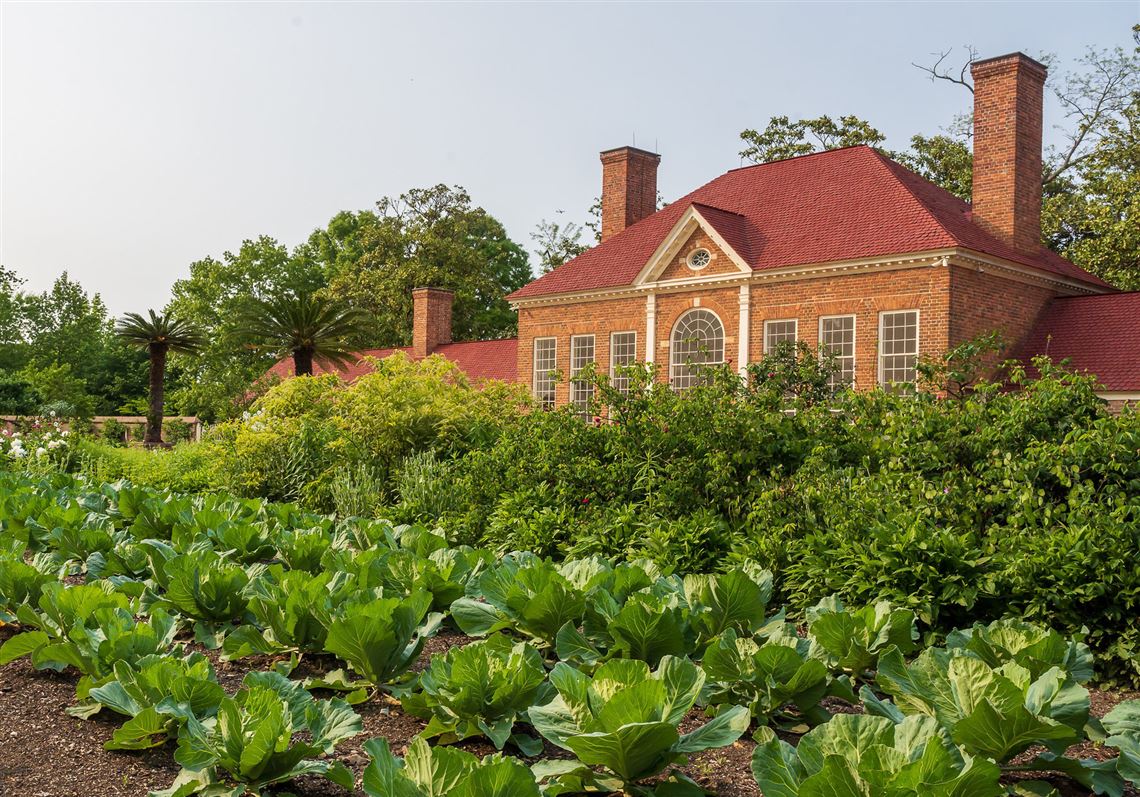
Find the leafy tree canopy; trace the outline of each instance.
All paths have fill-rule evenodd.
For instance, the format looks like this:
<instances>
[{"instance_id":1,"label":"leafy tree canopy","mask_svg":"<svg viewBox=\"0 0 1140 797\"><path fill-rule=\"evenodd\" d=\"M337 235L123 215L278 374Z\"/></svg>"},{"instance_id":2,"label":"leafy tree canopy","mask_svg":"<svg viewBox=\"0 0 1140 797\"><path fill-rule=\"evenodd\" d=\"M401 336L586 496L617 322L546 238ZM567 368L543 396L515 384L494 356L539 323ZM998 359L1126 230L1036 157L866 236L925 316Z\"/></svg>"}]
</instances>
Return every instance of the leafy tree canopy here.
<instances>
[{"instance_id":1,"label":"leafy tree canopy","mask_svg":"<svg viewBox=\"0 0 1140 797\"><path fill-rule=\"evenodd\" d=\"M369 313L373 320L364 341L371 346L407 345L411 339L412 311L411 289L426 285L454 290L453 333L457 340L498 338L516 334L516 319L503 297L532 279L526 251L508 237L502 224L484 209L476 206L462 187L438 185L379 200L376 214L358 214L354 219L334 218L336 228L310 238L309 247L325 254L322 260L328 279L328 294Z\"/></svg>"},{"instance_id":2,"label":"leafy tree canopy","mask_svg":"<svg viewBox=\"0 0 1140 797\"><path fill-rule=\"evenodd\" d=\"M13 271L0 267L0 380L8 386L0 397L0 413L9 414L37 412L42 405L60 403L80 415L115 413L120 406L145 393L145 358L129 349L112 334L112 322L99 295L90 295L65 272L55 281L50 289L41 293L27 293L21 290L23 282Z\"/></svg>"}]
</instances>

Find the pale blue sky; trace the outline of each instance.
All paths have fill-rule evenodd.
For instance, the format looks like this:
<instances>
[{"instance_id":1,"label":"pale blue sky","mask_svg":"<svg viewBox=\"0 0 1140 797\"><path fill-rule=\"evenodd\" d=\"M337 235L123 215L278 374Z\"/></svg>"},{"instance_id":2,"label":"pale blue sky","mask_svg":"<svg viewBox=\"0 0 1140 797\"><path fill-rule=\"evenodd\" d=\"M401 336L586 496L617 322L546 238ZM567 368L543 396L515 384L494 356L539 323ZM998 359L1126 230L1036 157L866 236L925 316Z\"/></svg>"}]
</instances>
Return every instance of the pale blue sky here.
<instances>
[{"instance_id":1,"label":"pale blue sky","mask_svg":"<svg viewBox=\"0 0 1140 797\"><path fill-rule=\"evenodd\" d=\"M1140 2L1026 3L487 4L273 3L19 3L0 0L0 261L41 290L64 268L105 298L114 313L162 306L193 260L239 247L241 240L266 233L292 246L339 210L368 208L379 197L441 182L461 184L525 246L536 223L561 208L578 221L600 189L599 150L634 142L662 153L659 189L670 200L738 164L739 132L777 115L857 114L875 123L900 148L914 132L934 133L970 105L966 91L929 82L911 64L938 50L971 42L984 57L1016 50L1056 53L1060 68L1071 64L1087 46L1131 46L1130 26L1140 19Z\"/></svg>"}]
</instances>

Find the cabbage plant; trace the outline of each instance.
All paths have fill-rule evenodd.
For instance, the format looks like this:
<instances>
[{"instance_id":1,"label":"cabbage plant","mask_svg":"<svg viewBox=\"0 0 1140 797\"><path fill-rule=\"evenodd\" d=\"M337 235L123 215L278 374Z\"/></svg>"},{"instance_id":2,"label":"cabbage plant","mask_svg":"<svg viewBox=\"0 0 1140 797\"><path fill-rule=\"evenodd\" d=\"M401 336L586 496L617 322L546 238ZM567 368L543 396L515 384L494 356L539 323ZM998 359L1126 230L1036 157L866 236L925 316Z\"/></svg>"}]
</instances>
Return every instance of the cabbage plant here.
<instances>
[{"instance_id":1,"label":"cabbage plant","mask_svg":"<svg viewBox=\"0 0 1140 797\"><path fill-rule=\"evenodd\" d=\"M322 651L334 613L334 593L339 576L330 572L313 576L304 571L288 571L275 564L248 585L247 592L247 608L255 623L241 625L227 635L221 649L226 659L234 659L257 654L272 654L286 652Z\"/></svg>"},{"instance_id":2,"label":"cabbage plant","mask_svg":"<svg viewBox=\"0 0 1140 797\"><path fill-rule=\"evenodd\" d=\"M104 745L106 749L141 749L157 746L176 735L181 723L188 715L203 719L214 715L226 693L218 683L211 662L199 652L186 657L151 655L132 663L121 661L114 663L114 678L106 683L90 690L89 698L101 707L106 707L129 718Z\"/></svg>"},{"instance_id":3,"label":"cabbage plant","mask_svg":"<svg viewBox=\"0 0 1140 797\"><path fill-rule=\"evenodd\" d=\"M567 623L577 624L581 621L586 601L585 594L565 577L554 564L530 554L510 554L469 584L466 596L458 599L451 606L452 617L462 631L471 636L485 636L500 630L510 630L536 640L544 646L553 647L559 630Z\"/></svg>"},{"instance_id":4,"label":"cabbage plant","mask_svg":"<svg viewBox=\"0 0 1140 797\"><path fill-rule=\"evenodd\" d=\"M868 713L899 721L909 715L932 716L948 730L953 741L970 754L984 756L1011 771L1062 771L1098 794L1119 794L1124 788L1114 762L1068 759L1063 754L1069 746L1085 740L1089 725L1089 693L1059 667L1051 667L1035 679L1028 669L1011 660L995 668L971 653L958 649L929 648L907 665L898 649L889 649L881 656L875 687L894 698L894 703L878 699L866 685L860 693ZM1026 763L1012 764L1013 759L1038 744L1047 749Z\"/></svg>"},{"instance_id":5,"label":"cabbage plant","mask_svg":"<svg viewBox=\"0 0 1140 797\"><path fill-rule=\"evenodd\" d=\"M153 797L188 797L195 794L237 796L245 793L260 794L266 786L291 780L302 775L320 775L347 789L354 786L353 775L342 763L320 758L333 752L336 744L359 733L362 727L360 717L344 702L316 700L302 689L289 685L286 679L271 673L252 673L235 696L222 700L214 717L203 719L188 714L181 729L175 759L184 769L169 789L151 793ZM223 787L227 780L236 783L236 788Z\"/></svg>"},{"instance_id":6,"label":"cabbage plant","mask_svg":"<svg viewBox=\"0 0 1140 797\"><path fill-rule=\"evenodd\" d=\"M521 642L516 643L501 634L488 639L448 650L445 654L433 656L427 669L420 674L416 691L404 697L401 702L405 712L429 721L421 735L426 738L438 737L445 744L477 736L486 736L501 751L509 740L527 755L537 755L542 749L541 742L531 737L513 733L514 723L534 704L547 702L552 696L541 654L531 645Z\"/></svg>"},{"instance_id":7,"label":"cabbage plant","mask_svg":"<svg viewBox=\"0 0 1140 797\"><path fill-rule=\"evenodd\" d=\"M1117 769L1122 778L1140 787L1140 700L1131 700L1123 702L1112 709L1102 720L1105 730L1109 734L1105 744L1118 750L1119 755L1116 761Z\"/></svg>"},{"instance_id":8,"label":"cabbage plant","mask_svg":"<svg viewBox=\"0 0 1140 797\"><path fill-rule=\"evenodd\" d=\"M893 646L905 655L917 649L918 632L913 611L892 607L888 601L882 601L857 609L847 608L838 596L830 596L806 611L808 635L813 643L813 656L818 657L833 670L847 674L857 679L865 679L869 671L874 669L882 652Z\"/></svg>"},{"instance_id":9,"label":"cabbage plant","mask_svg":"<svg viewBox=\"0 0 1140 797\"><path fill-rule=\"evenodd\" d=\"M418 738L412 742L403 761L393 755L385 738L374 738L365 743L364 748L372 760L363 775L363 792L370 797L490 797L539 797L540 792L533 773L518 760L496 754L480 759L463 750L444 747L430 747L424 739Z\"/></svg>"},{"instance_id":10,"label":"cabbage plant","mask_svg":"<svg viewBox=\"0 0 1140 797\"><path fill-rule=\"evenodd\" d=\"M997 797L1006 793L999 781L1001 773L997 766L983 758L969 756L954 745L944 729L931 717L911 716L898 723L883 717L859 715L838 715L804 735L795 748L772 735L753 752L752 771L764 797Z\"/></svg>"},{"instance_id":11,"label":"cabbage plant","mask_svg":"<svg viewBox=\"0 0 1140 797\"><path fill-rule=\"evenodd\" d=\"M748 707L752 717L759 725L766 725L774 721L783 726L793 726L805 722L813 726L828 720L830 713L820 705L820 700L829 693L829 673L821 661L807 657L808 642L791 635L781 636L759 645L752 637L741 638L730 628L708 646L701 665L708 678L702 700L711 706L744 705ZM789 706L795 706L796 714L786 711Z\"/></svg>"},{"instance_id":12,"label":"cabbage plant","mask_svg":"<svg viewBox=\"0 0 1140 797\"><path fill-rule=\"evenodd\" d=\"M361 603L348 603L341 614L331 621L325 643L325 650L343 660L370 686L388 685L411 667L422 649L425 638L435 624L430 622L421 627L432 601L430 593L418 591L405 598L384 598ZM321 682L312 682L310 686L321 686L329 688L356 688L358 684L343 683L343 674L332 673Z\"/></svg>"},{"instance_id":13,"label":"cabbage plant","mask_svg":"<svg viewBox=\"0 0 1140 797\"><path fill-rule=\"evenodd\" d=\"M1031 677L1038 678L1053 666L1060 667L1077 683L1085 684L1094 676L1093 657L1087 645L1075 638L1068 638L1053 630L1015 619L1003 619L984 625L978 622L971 629L951 631L947 636L946 647L969 651L992 667L997 667L1012 661L1029 670Z\"/></svg>"},{"instance_id":14,"label":"cabbage plant","mask_svg":"<svg viewBox=\"0 0 1140 797\"><path fill-rule=\"evenodd\" d=\"M529 716L532 725L550 742L575 754L577 761L544 761L533 768L540 778L551 782L543 788L547 795L587 790L624 791L633 794L652 794L654 789L638 784L676 765L684 765L688 754L732 744L749 726L749 711L744 706L734 706L692 732L681 735L677 727L699 697L706 676L688 660L666 656L655 672L643 661L614 659L600 666L592 677L564 663L557 664L549 677L558 694L547 704L530 707ZM697 787L678 773L672 774L672 788Z\"/></svg>"}]
</instances>

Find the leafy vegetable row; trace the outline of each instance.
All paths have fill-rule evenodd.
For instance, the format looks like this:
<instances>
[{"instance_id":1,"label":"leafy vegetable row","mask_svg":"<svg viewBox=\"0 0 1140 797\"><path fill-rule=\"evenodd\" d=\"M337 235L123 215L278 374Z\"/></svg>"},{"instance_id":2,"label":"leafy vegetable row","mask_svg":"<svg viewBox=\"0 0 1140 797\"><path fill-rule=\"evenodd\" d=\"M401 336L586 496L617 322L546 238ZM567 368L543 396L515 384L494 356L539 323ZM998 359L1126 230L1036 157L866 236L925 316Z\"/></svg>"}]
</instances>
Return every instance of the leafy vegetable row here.
<instances>
[{"instance_id":1,"label":"leafy vegetable row","mask_svg":"<svg viewBox=\"0 0 1140 797\"><path fill-rule=\"evenodd\" d=\"M751 728L758 743L752 769L765 795L866 794L1002 794L1004 774L1061 771L1097 794L1119 795L1140 774L1140 701L1125 702L1101 721L1090 717L1087 687L1095 665L1084 643L1013 619L953 632L942 647L920 649L914 614L885 603L848 609L835 597L819 602L797 627L771 606L772 574L750 563L717 575L673 575L644 560L614 564L597 557L556 563L524 552L503 556L450 543L432 530L357 519L342 522L284 507L214 496L164 496L121 484L85 491L63 486L24 484L0 497L0 620L20 628L0 648L0 664L26 655L35 667L80 672L74 715L87 717L107 708L127 717L106 747L138 750L175 739L183 773L164 795L252 793L303 774L318 774L351 788L352 774L330 758L338 742L360 733L360 719L350 707L383 689L428 724L403 763L379 739L369 742L368 794L550 794L617 791L677 795L704 793L678 770L694 752L731 744ZM273 672L251 672L237 693L227 694L196 644L231 660L260 654L275 657ZM500 754L483 760L443 746L475 737L533 758L549 743L572 755L525 764ZM447 622L482 640L435 655L423 673L409 673L426 640ZM288 680L304 656L334 656L342 665L301 683ZM1116 748L1118 757L1102 762L1065 758L1069 745L1088 740ZM829 699L862 705L864 715L831 714ZM772 728L806 734L795 749L774 735ZM340 691L344 699L316 700L309 690Z\"/></svg>"}]
</instances>

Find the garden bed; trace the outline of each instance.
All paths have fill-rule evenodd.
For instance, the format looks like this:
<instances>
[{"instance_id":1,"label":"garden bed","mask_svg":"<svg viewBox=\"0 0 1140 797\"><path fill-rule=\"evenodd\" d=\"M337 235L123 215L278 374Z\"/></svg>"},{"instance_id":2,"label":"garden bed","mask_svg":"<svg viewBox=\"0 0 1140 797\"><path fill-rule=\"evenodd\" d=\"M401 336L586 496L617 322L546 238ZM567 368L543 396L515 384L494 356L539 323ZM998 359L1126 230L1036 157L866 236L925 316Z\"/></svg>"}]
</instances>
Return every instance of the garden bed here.
<instances>
[{"instance_id":1,"label":"garden bed","mask_svg":"<svg viewBox=\"0 0 1140 797\"><path fill-rule=\"evenodd\" d=\"M123 719L106 709L89 721L71 717L65 711L74 701L77 678L72 672L36 671L26 659L0 667L0 714L4 719L0 739L0 793L10 797L144 797L150 790L167 788L181 769L171 755L175 743L141 752L105 751L103 746ZM359 781L368 762L362 743L374 737L387 738L395 754L403 756L410 741L427 723L404 713L397 702L380 695L354 707L363 720L363 733L338 745L335 757L344 763ZM760 793L749 770L754 743L746 736L729 747L694 755L683 772L719 797L758 797ZM246 673L267 668L270 660L256 657L227 663L211 653L220 683L229 691L237 689ZM325 780L307 776L277 789L301 797L344 797L348 792ZM414 670L423 669L432 654L472 641L458 632L445 631L428 642ZM1140 692L1116 691L1091 691L1092 713L1099 718L1123 700L1140 697ZM1070 749L1070 756L1104 759L1115 751L1088 744ZM335 668L334 659L322 656L309 658L301 665L308 675ZM1087 794L1065 778L1047 779L1066 797ZM480 757L495 752L485 740L473 740L460 745ZM835 700L827 707L834 712L859 712L861 708ZM567 753L547 743L542 758L567 757ZM1 627L0 643L11 635L10 627ZM681 727L698 725L696 712ZM782 733L781 737L794 744L796 735ZM1140 793L1130 787L1124 794L1135 797Z\"/></svg>"}]
</instances>

